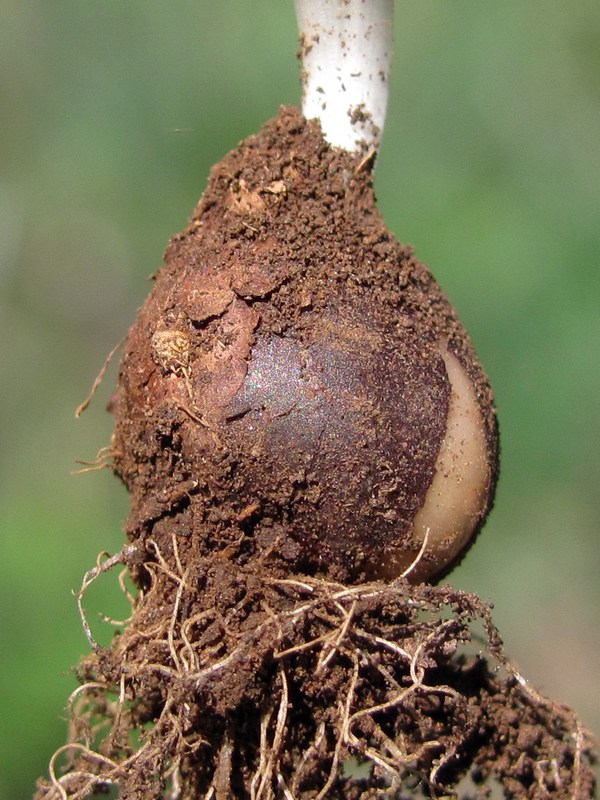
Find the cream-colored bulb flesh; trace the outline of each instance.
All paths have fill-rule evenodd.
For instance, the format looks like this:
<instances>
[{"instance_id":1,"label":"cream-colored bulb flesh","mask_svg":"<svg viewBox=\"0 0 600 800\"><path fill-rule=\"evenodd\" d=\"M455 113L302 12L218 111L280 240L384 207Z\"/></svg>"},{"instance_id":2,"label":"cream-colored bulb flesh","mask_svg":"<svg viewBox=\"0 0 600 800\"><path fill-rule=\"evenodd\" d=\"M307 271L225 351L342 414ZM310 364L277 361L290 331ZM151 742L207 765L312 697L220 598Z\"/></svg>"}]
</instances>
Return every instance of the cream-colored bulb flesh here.
<instances>
[{"instance_id":1,"label":"cream-colored bulb flesh","mask_svg":"<svg viewBox=\"0 0 600 800\"><path fill-rule=\"evenodd\" d=\"M456 559L466 546L474 531L485 508L490 478L490 469L483 421L472 382L466 371L455 356L445 349L442 354L451 388L451 392L446 431L436 462L436 471L423 505L414 518L412 535L417 547L413 549L388 553L379 576L389 579L404 575L413 583L425 580L441 572Z\"/></svg>"}]
</instances>

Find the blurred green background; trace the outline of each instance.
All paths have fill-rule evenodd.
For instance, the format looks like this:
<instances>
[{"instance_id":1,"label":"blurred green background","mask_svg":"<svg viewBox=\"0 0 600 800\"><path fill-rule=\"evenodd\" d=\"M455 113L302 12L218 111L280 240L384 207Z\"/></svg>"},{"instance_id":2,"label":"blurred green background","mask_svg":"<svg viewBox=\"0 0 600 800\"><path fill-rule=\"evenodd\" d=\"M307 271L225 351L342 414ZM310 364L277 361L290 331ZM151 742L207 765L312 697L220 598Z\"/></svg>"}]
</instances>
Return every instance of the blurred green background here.
<instances>
[{"instance_id":1,"label":"blurred green background","mask_svg":"<svg viewBox=\"0 0 600 800\"><path fill-rule=\"evenodd\" d=\"M150 286L146 277L159 266L167 238L185 225L213 163L275 113L280 103L299 103L295 22L291 0L3 0L0 29L0 388L3 426L0 451L0 798L28 798L52 751L65 739L64 704L75 683L69 669L87 649L72 593L100 550L119 550L128 500L108 470L73 477L76 459L90 459L110 440L111 418L104 410L116 378L113 365L91 409L76 423L73 409L84 398L108 351L125 333ZM476 547L450 580L491 600L508 650L531 681L549 695L574 706L586 724L600 733L599 433L600 79L600 5L590 0L484 3L479 0L397 2L396 41L389 118L375 178L380 205L397 238L413 243L458 307L495 386L503 436L503 472L495 510ZM117 617L125 608L111 575L90 593L88 605L95 631L100 610Z\"/></svg>"}]
</instances>

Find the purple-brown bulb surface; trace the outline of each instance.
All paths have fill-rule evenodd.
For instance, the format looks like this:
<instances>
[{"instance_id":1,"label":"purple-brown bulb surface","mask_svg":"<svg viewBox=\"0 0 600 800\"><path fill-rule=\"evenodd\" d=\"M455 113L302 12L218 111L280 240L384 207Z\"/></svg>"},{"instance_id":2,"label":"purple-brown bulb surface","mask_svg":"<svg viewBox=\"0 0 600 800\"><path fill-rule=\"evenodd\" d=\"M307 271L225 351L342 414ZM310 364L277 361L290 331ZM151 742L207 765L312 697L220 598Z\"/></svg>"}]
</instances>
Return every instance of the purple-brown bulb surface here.
<instances>
[{"instance_id":1,"label":"purple-brown bulb surface","mask_svg":"<svg viewBox=\"0 0 600 800\"><path fill-rule=\"evenodd\" d=\"M132 538L150 539L154 525L171 525L176 535L201 547L278 559L292 571L316 573L346 581L407 576L413 581L436 579L458 560L481 525L491 505L497 473L497 430L491 390L462 326L428 270L389 234L376 210L369 172L354 156L327 147L316 124L306 122L295 109L282 109L279 116L217 165L187 230L172 239L154 288L131 330L121 368L115 439L116 469L133 494L128 530Z\"/></svg>"}]
</instances>

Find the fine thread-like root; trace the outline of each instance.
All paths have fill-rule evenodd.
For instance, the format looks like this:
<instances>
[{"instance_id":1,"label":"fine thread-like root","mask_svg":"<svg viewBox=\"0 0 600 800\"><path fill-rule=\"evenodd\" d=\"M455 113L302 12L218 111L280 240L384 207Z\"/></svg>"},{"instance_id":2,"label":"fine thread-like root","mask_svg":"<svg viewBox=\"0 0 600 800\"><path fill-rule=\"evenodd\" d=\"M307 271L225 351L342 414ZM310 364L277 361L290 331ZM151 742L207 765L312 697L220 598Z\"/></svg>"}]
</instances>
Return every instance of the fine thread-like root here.
<instances>
[{"instance_id":1,"label":"fine thread-like root","mask_svg":"<svg viewBox=\"0 0 600 800\"><path fill-rule=\"evenodd\" d=\"M88 589L101 575L111 570L118 564L122 565L127 563L127 559L132 557L136 550L135 546L129 545L124 547L117 554L110 556L105 551L99 554L95 567L87 571L84 576L81 587L75 594L83 629L90 645L93 651L97 651L101 648L94 638L83 605L83 600ZM127 590L123 582L123 578L119 575L119 583L127 598L134 604L134 597ZM108 621L113 622L110 618L104 618Z\"/></svg>"},{"instance_id":2,"label":"fine thread-like root","mask_svg":"<svg viewBox=\"0 0 600 800\"><path fill-rule=\"evenodd\" d=\"M416 556L412 562L400 575L401 578L406 578L414 571L421 561L426 551L428 545L430 532L430 528L427 527L424 534L423 541L419 550Z\"/></svg>"},{"instance_id":3,"label":"fine thread-like root","mask_svg":"<svg viewBox=\"0 0 600 800\"><path fill-rule=\"evenodd\" d=\"M75 412L76 418L79 418L84 411L88 408L96 392L103 380L110 364L114 356L121 347L126 342L126 337L123 337L112 349L107 356L97 376L96 377L88 394L84 401L78 406Z\"/></svg>"},{"instance_id":4,"label":"fine thread-like root","mask_svg":"<svg viewBox=\"0 0 600 800\"><path fill-rule=\"evenodd\" d=\"M460 797L455 788L463 775L470 774L481 784L489 774L506 785L509 798L588 800L592 795L591 738L570 712L540 696L506 659L488 607L473 595L447 588L409 587L403 581L346 586L314 577L263 578L225 563L210 585L210 560L193 578L174 536L166 547L148 539L144 566L149 582L133 601L132 621L106 649L96 644L83 609L83 598L91 583L116 566L129 567L140 553L133 544L111 557L100 556L95 567L86 573L77 597L84 630L93 652L79 667L83 682L69 698L69 743L57 751L49 764L49 781L40 783L37 800L78 800L116 784L121 800L143 796L173 800L245 798L252 800L323 800L330 798L381 797ZM537 726L538 735L528 751L519 752L516 742L519 728L504 720L511 715L522 725ZM475 620L482 621L487 662L468 652ZM354 776L349 759L354 759L364 777ZM510 746L520 759L519 767L511 766Z\"/></svg>"},{"instance_id":5,"label":"fine thread-like root","mask_svg":"<svg viewBox=\"0 0 600 800\"><path fill-rule=\"evenodd\" d=\"M117 452L112 445L100 448L93 461L87 461L78 459L75 463L82 465L81 469L74 470L71 474L83 474L88 472L99 471L106 468L114 469L114 463Z\"/></svg>"},{"instance_id":6,"label":"fine thread-like root","mask_svg":"<svg viewBox=\"0 0 600 800\"><path fill-rule=\"evenodd\" d=\"M268 728L273 712L272 708L268 710L261 721L260 749L259 764L250 785L251 800L261 800L272 796L272 780L274 771L278 762L283 741L288 709L288 684L283 666L280 663L278 674L281 685L281 695L277 711L275 728L271 743L268 739Z\"/></svg>"}]
</instances>

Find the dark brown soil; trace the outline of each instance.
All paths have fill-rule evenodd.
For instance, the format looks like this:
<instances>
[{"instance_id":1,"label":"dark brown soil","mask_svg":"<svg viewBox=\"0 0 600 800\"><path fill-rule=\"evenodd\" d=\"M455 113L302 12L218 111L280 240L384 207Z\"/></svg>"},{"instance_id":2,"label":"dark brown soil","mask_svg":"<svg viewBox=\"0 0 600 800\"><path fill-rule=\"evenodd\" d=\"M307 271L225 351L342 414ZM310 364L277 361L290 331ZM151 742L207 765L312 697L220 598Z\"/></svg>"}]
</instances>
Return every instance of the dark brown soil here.
<instances>
[{"instance_id":1,"label":"dark brown soil","mask_svg":"<svg viewBox=\"0 0 600 800\"><path fill-rule=\"evenodd\" d=\"M594 792L590 736L569 710L541 698L505 659L488 607L476 597L444 587L367 581L390 547L411 543L411 525L432 480L448 411L450 389L439 347L441 340L458 359L475 385L491 470L478 528L491 504L497 472L496 422L490 388L456 315L426 268L388 234L375 208L368 164L328 148L317 127L287 108L218 165L186 231L172 239L154 288L130 331L113 406L117 426L112 447L115 470L132 492L127 544L118 555L89 572L82 588L120 564L138 585L130 620L107 648L98 647L81 609L92 652L78 668L82 685L71 697L69 742L50 762L50 780L40 782L37 799L81 798L117 787L120 799L170 798L176 800L372 798L487 797L499 789L512 798L589 800Z\"/></svg>"}]
</instances>

